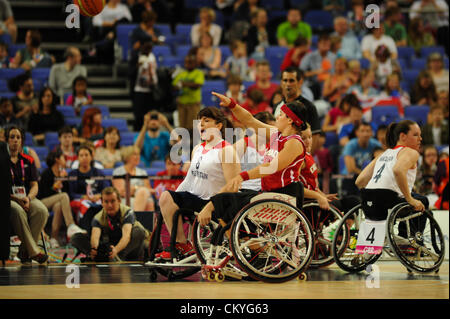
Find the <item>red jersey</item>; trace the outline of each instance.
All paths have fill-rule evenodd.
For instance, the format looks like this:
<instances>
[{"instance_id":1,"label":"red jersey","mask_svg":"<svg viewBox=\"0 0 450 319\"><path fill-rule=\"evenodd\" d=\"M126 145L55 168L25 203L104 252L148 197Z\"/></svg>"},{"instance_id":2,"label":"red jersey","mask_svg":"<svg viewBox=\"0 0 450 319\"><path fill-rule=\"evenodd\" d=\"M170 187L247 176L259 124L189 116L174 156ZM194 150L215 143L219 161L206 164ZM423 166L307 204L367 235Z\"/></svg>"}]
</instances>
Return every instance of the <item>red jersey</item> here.
<instances>
[{"instance_id":1,"label":"red jersey","mask_svg":"<svg viewBox=\"0 0 450 319\"><path fill-rule=\"evenodd\" d=\"M317 190L319 184L318 183L318 169L316 164L312 155L308 153L306 153L305 158L305 163L304 167L300 172L300 181L303 183L304 187L310 190Z\"/></svg>"},{"instance_id":2,"label":"red jersey","mask_svg":"<svg viewBox=\"0 0 450 319\"><path fill-rule=\"evenodd\" d=\"M272 161L284 147L285 143L289 140L296 139L300 141L303 147L303 153L294 159L292 163L282 170L267 176L261 178L261 186L263 191L268 191L284 187L292 183L299 181L299 174L300 168L303 162L305 157L306 149L304 143L299 135L282 136L281 132L277 132L273 134L272 133L269 144L269 147L264 156L264 163L268 163Z\"/></svg>"}]
</instances>

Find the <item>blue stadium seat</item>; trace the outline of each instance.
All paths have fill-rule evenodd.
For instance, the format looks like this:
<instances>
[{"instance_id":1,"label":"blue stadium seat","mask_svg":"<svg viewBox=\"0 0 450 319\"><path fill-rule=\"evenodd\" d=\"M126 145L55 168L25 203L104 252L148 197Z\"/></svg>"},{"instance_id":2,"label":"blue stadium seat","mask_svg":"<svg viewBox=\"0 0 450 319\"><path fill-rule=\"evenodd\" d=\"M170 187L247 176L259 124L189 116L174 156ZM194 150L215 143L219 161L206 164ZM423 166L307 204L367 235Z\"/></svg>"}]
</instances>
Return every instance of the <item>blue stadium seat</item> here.
<instances>
[{"instance_id":1,"label":"blue stadium seat","mask_svg":"<svg viewBox=\"0 0 450 319\"><path fill-rule=\"evenodd\" d=\"M46 158L49 152L49 149L45 146L33 146L32 148L36 153L41 161L45 161Z\"/></svg>"},{"instance_id":2,"label":"blue stadium seat","mask_svg":"<svg viewBox=\"0 0 450 319\"><path fill-rule=\"evenodd\" d=\"M401 70L405 70L409 68L409 64L407 60L402 58L399 58L398 61L400 65L401 69Z\"/></svg>"},{"instance_id":3,"label":"blue stadium seat","mask_svg":"<svg viewBox=\"0 0 450 319\"><path fill-rule=\"evenodd\" d=\"M180 41L180 43L186 44L190 44L191 43L191 39L190 34L191 34L192 24L177 24L175 28L175 35L177 36Z\"/></svg>"},{"instance_id":4,"label":"blue stadium seat","mask_svg":"<svg viewBox=\"0 0 450 319\"><path fill-rule=\"evenodd\" d=\"M117 42L122 48L122 59L123 61L127 61L130 51L131 51L130 36L132 32L138 25L136 24L119 24L116 28L116 32Z\"/></svg>"},{"instance_id":5,"label":"blue stadium seat","mask_svg":"<svg viewBox=\"0 0 450 319\"><path fill-rule=\"evenodd\" d=\"M245 91L252 85L255 84L255 81L245 81L242 83Z\"/></svg>"},{"instance_id":6,"label":"blue stadium seat","mask_svg":"<svg viewBox=\"0 0 450 319\"><path fill-rule=\"evenodd\" d=\"M411 69L413 69L421 71L426 68L427 63L426 59L422 58L415 58L411 60Z\"/></svg>"},{"instance_id":7,"label":"blue stadium seat","mask_svg":"<svg viewBox=\"0 0 450 319\"><path fill-rule=\"evenodd\" d=\"M40 92L44 87L44 83L46 84L47 80L43 81L45 80L33 79L32 79L35 93L36 92Z\"/></svg>"},{"instance_id":8,"label":"blue stadium seat","mask_svg":"<svg viewBox=\"0 0 450 319\"><path fill-rule=\"evenodd\" d=\"M401 81L400 84L400 86L403 91L410 92L410 90L411 86L409 82L405 81Z\"/></svg>"},{"instance_id":9,"label":"blue stadium seat","mask_svg":"<svg viewBox=\"0 0 450 319\"><path fill-rule=\"evenodd\" d=\"M360 58L359 60L361 68L362 69L368 69L370 66L370 61L368 59L364 58Z\"/></svg>"},{"instance_id":10,"label":"blue stadium seat","mask_svg":"<svg viewBox=\"0 0 450 319\"><path fill-rule=\"evenodd\" d=\"M92 108L94 107L99 109L101 111L103 119L104 118L109 118L110 116L110 114L108 106L104 105L83 105L80 110L80 116L82 117L87 109Z\"/></svg>"},{"instance_id":11,"label":"blue stadium seat","mask_svg":"<svg viewBox=\"0 0 450 319\"><path fill-rule=\"evenodd\" d=\"M328 30L333 29L333 17L331 13L327 11L319 10L309 10L304 16L303 21L309 24L313 30Z\"/></svg>"},{"instance_id":12,"label":"blue stadium seat","mask_svg":"<svg viewBox=\"0 0 450 319\"><path fill-rule=\"evenodd\" d=\"M441 153L441 151L445 148L449 146L450 145L445 144L447 145L443 145L437 146L436 147L439 153Z\"/></svg>"},{"instance_id":13,"label":"blue stadium seat","mask_svg":"<svg viewBox=\"0 0 450 319\"><path fill-rule=\"evenodd\" d=\"M121 132L128 131L128 128L126 120L121 118L107 118L102 120L102 125L105 129L106 128L110 126L114 126Z\"/></svg>"},{"instance_id":14,"label":"blue stadium seat","mask_svg":"<svg viewBox=\"0 0 450 319\"><path fill-rule=\"evenodd\" d=\"M8 87L7 81L3 79L0 79L0 92L8 92L10 91Z\"/></svg>"},{"instance_id":15,"label":"blue stadium seat","mask_svg":"<svg viewBox=\"0 0 450 319\"><path fill-rule=\"evenodd\" d=\"M4 98L11 99L15 97L16 95L16 93L12 92L0 92L0 98Z\"/></svg>"},{"instance_id":16,"label":"blue stadium seat","mask_svg":"<svg viewBox=\"0 0 450 319\"><path fill-rule=\"evenodd\" d=\"M415 52L414 48L410 47L397 47L398 57L399 58L404 59L409 62L414 56L415 58Z\"/></svg>"},{"instance_id":17,"label":"blue stadium seat","mask_svg":"<svg viewBox=\"0 0 450 319\"><path fill-rule=\"evenodd\" d=\"M0 79L4 79L8 80L17 76L21 74L25 73L25 70L21 68L16 69L0 68Z\"/></svg>"},{"instance_id":18,"label":"blue stadium seat","mask_svg":"<svg viewBox=\"0 0 450 319\"><path fill-rule=\"evenodd\" d=\"M134 144L134 139L138 132L121 132L120 134L121 140L120 142L121 146L129 146Z\"/></svg>"},{"instance_id":19,"label":"blue stadium seat","mask_svg":"<svg viewBox=\"0 0 450 319\"><path fill-rule=\"evenodd\" d=\"M166 37L170 37L172 34L171 26L168 24L155 24L154 27L154 29L160 32L160 34Z\"/></svg>"},{"instance_id":20,"label":"blue stadium seat","mask_svg":"<svg viewBox=\"0 0 450 319\"><path fill-rule=\"evenodd\" d=\"M184 59L187 55L192 46L189 43L188 45L182 44L183 45L178 45L176 48L176 56Z\"/></svg>"},{"instance_id":21,"label":"blue stadium seat","mask_svg":"<svg viewBox=\"0 0 450 319\"><path fill-rule=\"evenodd\" d=\"M159 168L145 167L147 168L144 168L148 175L149 176L156 176L156 174L160 171L162 170Z\"/></svg>"},{"instance_id":22,"label":"blue stadium seat","mask_svg":"<svg viewBox=\"0 0 450 319\"><path fill-rule=\"evenodd\" d=\"M34 144L33 135L29 132L25 132L25 145L28 146L34 146Z\"/></svg>"},{"instance_id":23,"label":"blue stadium seat","mask_svg":"<svg viewBox=\"0 0 450 319\"><path fill-rule=\"evenodd\" d=\"M82 121L81 117L72 117L68 118L65 118L65 125L66 125L77 128L81 126Z\"/></svg>"},{"instance_id":24,"label":"blue stadium seat","mask_svg":"<svg viewBox=\"0 0 450 319\"><path fill-rule=\"evenodd\" d=\"M45 134L45 138L44 140L45 144L50 151L54 149L55 147L56 146L60 144L58 137L58 133L56 132L48 132Z\"/></svg>"},{"instance_id":25,"label":"blue stadium seat","mask_svg":"<svg viewBox=\"0 0 450 319\"><path fill-rule=\"evenodd\" d=\"M283 19L285 20L287 15L287 11L285 10L270 10L267 12L268 16L268 21L275 20L275 19L279 19L279 20Z\"/></svg>"},{"instance_id":26,"label":"blue stadium seat","mask_svg":"<svg viewBox=\"0 0 450 319\"><path fill-rule=\"evenodd\" d=\"M169 46L161 45L155 45L157 46L153 46L152 51L155 56L157 60L158 64L163 61L163 59L167 56L171 56L172 54L171 50Z\"/></svg>"},{"instance_id":27,"label":"blue stadium seat","mask_svg":"<svg viewBox=\"0 0 450 319\"><path fill-rule=\"evenodd\" d=\"M426 59L431 53L437 52L441 54L443 56L445 56L445 50L443 46L435 46L431 47L425 47L421 48L420 53L420 55L421 57Z\"/></svg>"},{"instance_id":28,"label":"blue stadium seat","mask_svg":"<svg viewBox=\"0 0 450 319\"><path fill-rule=\"evenodd\" d=\"M284 6L284 1L276 0L262 0L260 1L260 5L263 9L264 8L269 11L271 9L285 9Z\"/></svg>"},{"instance_id":29,"label":"blue stadium seat","mask_svg":"<svg viewBox=\"0 0 450 319\"><path fill-rule=\"evenodd\" d=\"M222 55L222 59L221 63L223 64L228 57L232 55L232 53L230 47L227 45L220 45L219 48L221 51Z\"/></svg>"},{"instance_id":30,"label":"blue stadium seat","mask_svg":"<svg viewBox=\"0 0 450 319\"><path fill-rule=\"evenodd\" d=\"M330 146L339 144L339 139L338 135L334 132L326 132L326 138L325 142L324 147L328 147Z\"/></svg>"},{"instance_id":31,"label":"blue stadium seat","mask_svg":"<svg viewBox=\"0 0 450 319\"><path fill-rule=\"evenodd\" d=\"M150 168L157 168L161 170L165 170L165 161L159 160L154 160L156 161L152 161L150 165Z\"/></svg>"},{"instance_id":32,"label":"blue stadium seat","mask_svg":"<svg viewBox=\"0 0 450 319\"><path fill-rule=\"evenodd\" d=\"M426 124L429 111L429 106L427 105L412 105L404 108L405 115L404 113L405 118L410 119L417 122L420 126Z\"/></svg>"},{"instance_id":33,"label":"blue stadium seat","mask_svg":"<svg viewBox=\"0 0 450 319\"><path fill-rule=\"evenodd\" d=\"M114 174L112 174L114 169L113 168L107 169L105 168L101 170L105 176L111 176Z\"/></svg>"},{"instance_id":34,"label":"blue stadium seat","mask_svg":"<svg viewBox=\"0 0 450 319\"><path fill-rule=\"evenodd\" d=\"M411 87L412 87L420 72L419 70L413 70L409 69L411 70L403 70L403 80L408 82L410 86Z\"/></svg>"},{"instance_id":35,"label":"blue stadium seat","mask_svg":"<svg viewBox=\"0 0 450 319\"><path fill-rule=\"evenodd\" d=\"M12 44L12 40L11 36L7 33L2 33L4 34L0 35L0 42L4 43L8 45L8 47Z\"/></svg>"},{"instance_id":36,"label":"blue stadium seat","mask_svg":"<svg viewBox=\"0 0 450 319\"><path fill-rule=\"evenodd\" d=\"M311 40L311 47L312 49L316 49L317 48L318 40L318 35L316 34L314 35L312 35Z\"/></svg>"},{"instance_id":37,"label":"blue stadium seat","mask_svg":"<svg viewBox=\"0 0 450 319\"><path fill-rule=\"evenodd\" d=\"M184 2L185 8L194 9L198 9L202 7L213 7L215 1L213 0L185 0Z\"/></svg>"},{"instance_id":38,"label":"blue stadium seat","mask_svg":"<svg viewBox=\"0 0 450 319\"><path fill-rule=\"evenodd\" d=\"M164 66L170 68L182 67L183 69L184 65L184 57L182 56L164 56L160 62L159 66Z\"/></svg>"},{"instance_id":39,"label":"blue stadium seat","mask_svg":"<svg viewBox=\"0 0 450 319\"><path fill-rule=\"evenodd\" d=\"M376 106L371 108L372 116L372 123L374 123L377 127L382 124L387 125L394 121L396 121L399 119L399 115L397 106Z\"/></svg>"},{"instance_id":40,"label":"blue stadium seat","mask_svg":"<svg viewBox=\"0 0 450 319\"><path fill-rule=\"evenodd\" d=\"M24 44L10 44L8 48L9 57L14 57L18 51L26 47L26 45Z\"/></svg>"},{"instance_id":41,"label":"blue stadium seat","mask_svg":"<svg viewBox=\"0 0 450 319\"><path fill-rule=\"evenodd\" d=\"M50 68L33 68L31 72L31 76L33 79L37 79L43 81L45 84L48 80L50 72Z\"/></svg>"},{"instance_id":42,"label":"blue stadium seat","mask_svg":"<svg viewBox=\"0 0 450 319\"><path fill-rule=\"evenodd\" d=\"M290 0L290 3L291 7L298 7L304 5L308 5L309 1L310 0Z\"/></svg>"},{"instance_id":43,"label":"blue stadium seat","mask_svg":"<svg viewBox=\"0 0 450 319\"><path fill-rule=\"evenodd\" d=\"M270 64L271 70L273 74L273 78L279 78L279 76L281 72L280 68L282 63L285 56L288 51L288 48L284 47L274 46L270 46L266 48L265 55Z\"/></svg>"},{"instance_id":44,"label":"blue stadium seat","mask_svg":"<svg viewBox=\"0 0 450 319\"><path fill-rule=\"evenodd\" d=\"M69 105L58 105L57 108L58 111L62 113L64 117L76 117L76 115L74 107Z\"/></svg>"},{"instance_id":45,"label":"blue stadium seat","mask_svg":"<svg viewBox=\"0 0 450 319\"><path fill-rule=\"evenodd\" d=\"M212 80L208 81L205 81L204 85L203 85L201 90L202 96L202 104L205 106L212 106L219 107L220 102L218 98L212 95L211 92L214 91L222 94L226 92L226 85L225 81L217 80Z\"/></svg>"}]
</instances>

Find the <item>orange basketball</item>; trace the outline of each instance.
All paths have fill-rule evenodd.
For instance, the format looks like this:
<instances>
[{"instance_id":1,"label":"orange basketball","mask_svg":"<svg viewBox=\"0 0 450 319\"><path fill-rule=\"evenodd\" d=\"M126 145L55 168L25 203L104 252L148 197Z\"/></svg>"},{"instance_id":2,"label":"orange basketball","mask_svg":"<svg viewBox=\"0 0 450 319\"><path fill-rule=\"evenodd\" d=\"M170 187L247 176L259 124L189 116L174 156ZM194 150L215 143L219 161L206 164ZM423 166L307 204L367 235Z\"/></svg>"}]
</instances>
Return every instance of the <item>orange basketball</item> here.
<instances>
[{"instance_id":1,"label":"orange basketball","mask_svg":"<svg viewBox=\"0 0 450 319\"><path fill-rule=\"evenodd\" d=\"M79 7L80 9L80 13L85 16L91 17L95 16L101 12L104 8L106 4L106 0L73 0L73 3Z\"/></svg>"}]
</instances>

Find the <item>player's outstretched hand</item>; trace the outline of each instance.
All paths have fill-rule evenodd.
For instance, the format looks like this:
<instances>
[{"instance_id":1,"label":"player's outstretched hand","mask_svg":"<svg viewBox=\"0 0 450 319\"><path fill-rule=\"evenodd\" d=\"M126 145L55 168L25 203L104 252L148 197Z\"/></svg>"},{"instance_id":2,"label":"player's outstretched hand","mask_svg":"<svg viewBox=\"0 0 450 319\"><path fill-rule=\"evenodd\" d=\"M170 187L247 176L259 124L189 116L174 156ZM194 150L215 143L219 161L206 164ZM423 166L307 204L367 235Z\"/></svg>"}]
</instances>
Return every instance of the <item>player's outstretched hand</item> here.
<instances>
[{"instance_id":1,"label":"player's outstretched hand","mask_svg":"<svg viewBox=\"0 0 450 319\"><path fill-rule=\"evenodd\" d=\"M220 106L227 107L231 104L231 99L224 95L220 94L216 92L212 92L210 93L218 98L219 98L220 102Z\"/></svg>"}]
</instances>

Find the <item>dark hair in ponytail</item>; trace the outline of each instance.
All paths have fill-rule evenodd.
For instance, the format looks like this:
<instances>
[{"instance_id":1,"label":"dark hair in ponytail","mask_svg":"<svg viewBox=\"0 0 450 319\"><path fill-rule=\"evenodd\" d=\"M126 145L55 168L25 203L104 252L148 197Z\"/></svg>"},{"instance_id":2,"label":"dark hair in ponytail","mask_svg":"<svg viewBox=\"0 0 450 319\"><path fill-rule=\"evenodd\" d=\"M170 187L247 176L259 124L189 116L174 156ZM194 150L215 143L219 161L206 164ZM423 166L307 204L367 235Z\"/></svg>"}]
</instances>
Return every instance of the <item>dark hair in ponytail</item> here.
<instances>
[{"instance_id":1,"label":"dark hair in ponytail","mask_svg":"<svg viewBox=\"0 0 450 319\"><path fill-rule=\"evenodd\" d=\"M294 101L286 104L286 106L300 118L303 122L300 126L295 125L297 124L292 123L293 127L295 127L299 133L307 128L307 120L306 122L308 112L305 106L302 102L298 101Z\"/></svg>"},{"instance_id":2,"label":"dark hair in ponytail","mask_svg":"<svg viewBox=\"0 0 450 319\"><path fill-rule=\"evenodd\" d=\"M399 139L400 134L402 133L407 134L409 131L412 125L417 124L416 122L409 120L404 120L397 123L396 122L392 122L388 127L386 131L386 145L390 148L392 148L396 146Z\"/></svg>"}]
</instances>

